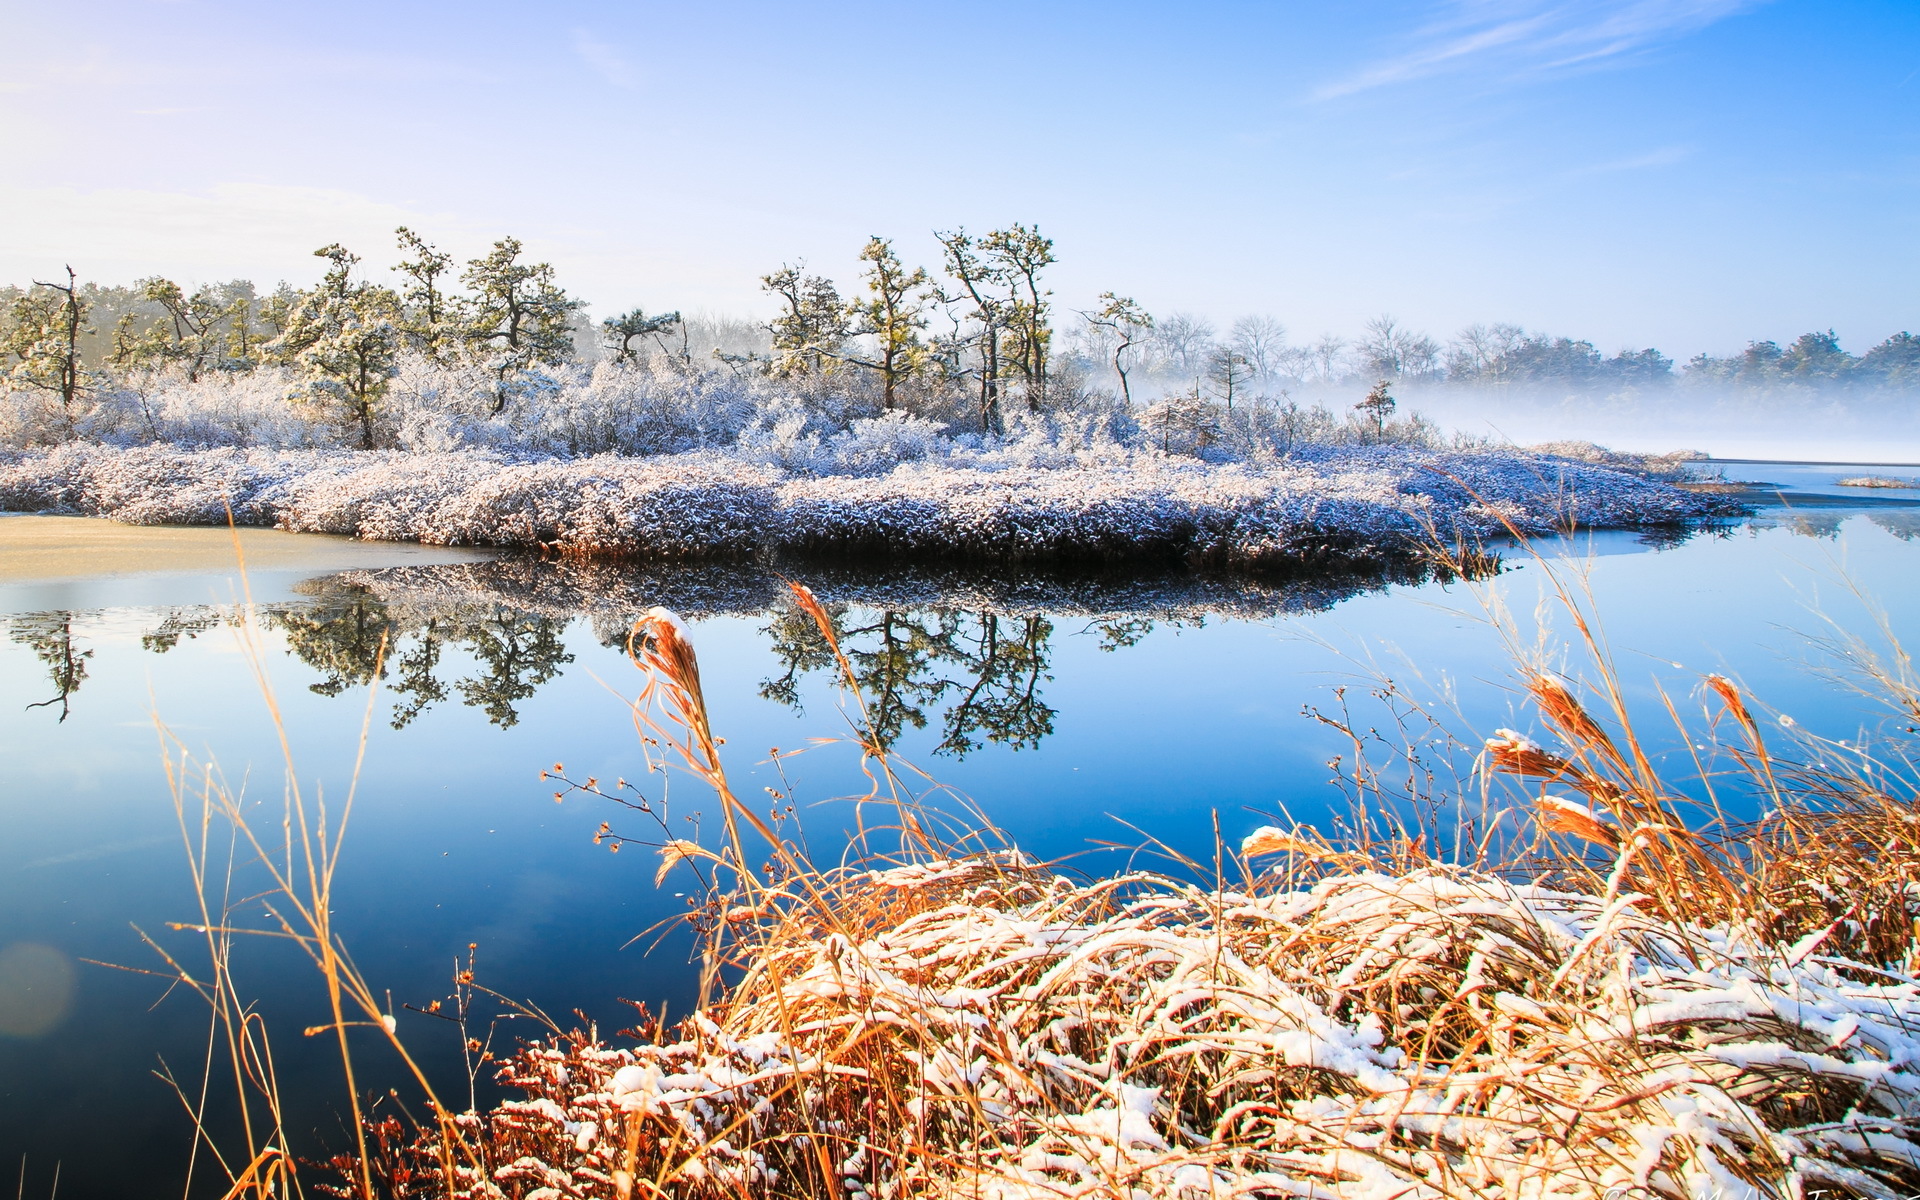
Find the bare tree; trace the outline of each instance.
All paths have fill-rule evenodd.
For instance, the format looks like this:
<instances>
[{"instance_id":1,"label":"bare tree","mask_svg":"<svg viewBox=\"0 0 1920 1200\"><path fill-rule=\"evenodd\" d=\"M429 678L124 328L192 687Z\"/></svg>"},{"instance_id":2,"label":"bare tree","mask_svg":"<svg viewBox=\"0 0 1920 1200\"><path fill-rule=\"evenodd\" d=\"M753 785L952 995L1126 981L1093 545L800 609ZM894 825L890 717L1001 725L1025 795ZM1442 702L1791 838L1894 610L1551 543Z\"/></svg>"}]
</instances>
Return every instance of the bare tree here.
<instances>
[{"instance_id":1,"label":"bare tree","mask_svg":"<svg viewBox=\"0 0 1920 1200\"><path fill-rule=\"evenodd\" d=\"M1209 361L1209 378L1228 409L1231 413L1235 393L1248 383L1252 375L1251 365L1243 354L1229 345L1215 347Z\"/></svg>"},{"instance_id":2,"label":"bare tree","mask_svg":"<svg viewBox=\"0 0 1920 1200\"><path fill-rule=\"evenodd\" d=\"M1185 312L1175 312L1157 324L1155 337L1169 358L1184 375L1197 375L1204 369L1215 332L1213 325L1203 318Z\"/></svg>"},{"instance_id":3,"label":"bare tree","mask_svg":"<svg viewBox=\"0 0 1920 1200\"><path fill-rule=\"evenodd\" d=\"M1330 332L1321 336L1312 344L1308 355L1310 367L1321 381L1332 383L1342 375L1347 348L1346 340Z\"/></svg>"},{"instance_id":4,"label":"bare tree","mask_svg":"<svg viewBox=\"0 0 1920 1200\"><path fill-rule=\"evenodd\" d=\"M1447 370L1454 378L1504 382L1510 371L1509 355L1526 339L1525 329L1517 325L1497 323L1492 325L1475 324L1462 329L1454 338L1449 348Z\"/></svg>"},{"instance_id":5,"label":"bare tree","mask_svg":"<svg viewBox=\"0 0 1920 1200\"><path fill-rule=\"evenodd\" d=\"M1286 330L1283 324L1271 316L1249 315L1237 319L1231 327L1228 343L1232 350L1243 358L1254 376L1262 380L1270 378L1278 372L1282 364L1282 356L1286 346Z\"/></svg>"},{"instance_id":6,"label":"bare tree","mask_svg":"<svg viewBox=\"0 0 1920 1200\"><path fill-rule=\"evenodd\" d=\"M1367 323L1363 337L1356 348L1370 374L1389 379L1406 377L1419 378L1433 375L1439 368L1440 346L1430 338L1402 326L1391 315L1383 315Z\"/></svg>"}]
</instances>

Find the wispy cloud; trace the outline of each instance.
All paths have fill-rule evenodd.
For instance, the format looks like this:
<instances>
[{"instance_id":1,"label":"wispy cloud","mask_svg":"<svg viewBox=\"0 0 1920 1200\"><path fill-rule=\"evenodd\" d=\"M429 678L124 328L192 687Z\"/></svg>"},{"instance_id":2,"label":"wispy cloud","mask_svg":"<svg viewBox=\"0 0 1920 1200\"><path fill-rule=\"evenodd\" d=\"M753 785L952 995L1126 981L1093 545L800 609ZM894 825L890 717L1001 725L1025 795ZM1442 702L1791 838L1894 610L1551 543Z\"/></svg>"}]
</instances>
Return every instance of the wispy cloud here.
<instances>
[{"instance_id":1,"label":"wispy cloud","mask_svg":"<svg viewBox=\"0 0 1920 1200\"><path fill-rule=\"evenodd\" d=\"M1673 165L1685 160L1693 155L1693 148L1688 146L1668 146L1642 155L1579 167L1564 173L1566 178L1573 178L1629 172Z\"/></svg>"},{"instance_id":2,"label":"wispy cloud","mask_svg":"<svg viewBox=\"0 0 1920 1200\"><path fill-rule=\"evenodd\" d=\"M599 39L584 28L574 28L572 32L572 47L578 57L612 86L625 89L632 88L639 82L633 69L615 46Z\"/></svg>"},{"instance_id":3,"label":"wispy cloud","mask_svg":"<svg viewBox=\"0 0 1920 1200\"><path fill-rule=\"evenodd\" d=\"M1689 34L1766 1L1757 0L1450 0L1432 22L1415 32L1401 53L1370 65L1315 92L1315 98L1325 100L1457 71L1493 72L1512 77L1589 66L1616 59Z\"/></svg>"}]
</instances>

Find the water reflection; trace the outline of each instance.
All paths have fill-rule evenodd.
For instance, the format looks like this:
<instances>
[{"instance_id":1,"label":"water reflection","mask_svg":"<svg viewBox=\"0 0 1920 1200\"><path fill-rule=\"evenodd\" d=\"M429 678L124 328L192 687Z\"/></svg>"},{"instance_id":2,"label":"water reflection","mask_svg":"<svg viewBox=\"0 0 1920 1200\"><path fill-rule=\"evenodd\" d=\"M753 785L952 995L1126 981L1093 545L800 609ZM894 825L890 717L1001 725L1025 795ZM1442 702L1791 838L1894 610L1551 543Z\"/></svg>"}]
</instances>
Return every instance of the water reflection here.
<instances>
[{"instance_id":1,"label":"water reflection","mask_svg":"<svg viewBox=\"0 0 1920 1200\"><path fill-rule=\"evenodd\" d=\"M94 652L90 649L80 649L73 631L74 614L67 612L31 614L6 621L6 630L11 641L29 648L47 669L56 693L48 699L27 704L29 710L59 706L59 722L64 723L71 713L70 700L87 676L87 661Z\"/></svg>"},{"instance_id":2,"label":"water reflection","mask_svg":"<svg viewBox=\"0 0 1920 1200\"><path fill-rule=\"evenodd\" d=\"M926 728L929 708L943 706L941 739L935 753L962 756L988 742L1030 749L1052 732L1056 711L1040 697L1040 685L1047 680L1054 624L1043 615L1007 616L992 611L865 609L837 603L827 609L867 704L874 736L883 748L891 747L906 728ZM799 709L801 675L834 669L833 659L825 637L811 618L792 607L779 613L764 631L786 671L762 684L759 694Z\"/></svg>"},{"instance_id":3,"label":"water reflection","mask_svg":"<svg viewBox=\"0 0 1920 1200\"><path fill-rule=\"evenodd\" d=\"M457 700L504 729L519 723L520 707L576 660L565 643L568 624L583 619L602 646L620 648L637 614L659 603L695 619L716 616L760 618L778 668L760 684L761 696L799 710L804 680L833 666L827 644L815 624L792 607L781 572L744 566L659 567L502 560L341 573L297 585L301 600L262 608L261 621L318 678L306 685L315 695L338 697L377 680L392 700L389 724L403 730L436 706ZM1434 569L1280 582L1192 576L984 575L958 571L854 571L810 570L806 576L832 616L883 745L933 724L942 734L935 752L960 758L988 744L1032 749L1053 732L1058 713L1045 699L1057 636L1091 634L1103 651L1125 650L1159 627L1199 625L1214 617L1258 618L1324 610L1356 594L1434 576ZM42 612L1 619L9 639L32 648L54 694L30 707L56 707L64 722L87 675L86 613ZM204 607L157 610L138 640L143 650L160 655L236 619L231 610Z\"/></svg>"},{"instance_id":4,"label":"water reflection","mask_svg":"<svg viewBox=\"0 0 1920 1200\"><path fill-rule=\"evenodd\" d=\"M527 700L575 659L564 644L565 620L494 602L448 602L424 606L386 603L367 585L332 577L302 587L314 597L313 603L269 612L266 625L283 633L290 651L322 676L309 690L331 697L382 678L384 690L399 695L390 723L399 730L450 695L448 683L441 676L444 653L450 647L464 651L480 670L451 683L465 705L482 710L493 725L507 729L519 721L516 703Z\"/></svg>"}]
</instances>

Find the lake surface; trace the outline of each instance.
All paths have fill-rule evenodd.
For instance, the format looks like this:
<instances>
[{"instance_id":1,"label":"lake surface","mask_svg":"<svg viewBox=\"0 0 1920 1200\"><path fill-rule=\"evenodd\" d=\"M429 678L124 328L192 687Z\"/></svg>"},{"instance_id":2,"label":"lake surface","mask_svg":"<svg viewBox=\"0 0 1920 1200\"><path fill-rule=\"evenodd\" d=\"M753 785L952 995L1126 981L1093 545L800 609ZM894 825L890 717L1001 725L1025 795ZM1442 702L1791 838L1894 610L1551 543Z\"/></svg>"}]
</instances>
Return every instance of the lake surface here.
<instances>
[{"instance_id":1,"label":"lake surface","mask_svg":"<svg viewBox=\"0 0 1920 1200\"><path fill-rule=\"evenodd\" d=\"M847 731L819 641L768 572L749 568L627 569L453 555L339 571L279 563L250 574L265 665L302 782L339 802L348 788L382 636L388 643L336 895L336 917L362 970L391 995L402 1029L452 1095L466 1095L455 1038L443 1022L402 1009L448 995L454 963L476 945L479 982L502 993L618 1027L626 997L684 1012L694 997L684 938L634 940L683 906L681 878L655 889L652 857L593 845L602 820L643 837L648 829L589 796L555 803L540 770L562 761L574 777L646 779L626 701L642 683L620 647L633 615L661 603L687 617L739 794L792 788L809 844L829 858L851 817L837 798L865 790L855 753L832 744L785 761L783 783L767 754ZM1515 697L1510 659L1482 604L1496 596L1529 628L1547 582L1543 567L1509 551L1505 571L1481 584L1324 578L1291 582L909 573L788 565L834 609L882 729L902 756L973 800L1027 850L1101 870L1148 835L1210 863L1216 824L1229 843L1282 812L1325 825L1348 811L1327 764L1348 747L1304 708L1334 711L1341 686L1365 729L1388 715L1366 695L1380 670L1465 736L1536 725ZM93 964L162 968L136 930L185 955L195 943L166 925L197 915L155 723L246 790L267 833L277 827L283 772L277 735L235 626L236 575L203 564L174 573L13 577L0 596L0 1165L26 1159L26 1195L47 1195L58 1162L63 1197L177 1191L192 1138L178 1103L153 1072L162 1063L196 1087L208 1029L203 1007L159 978ZM1920 492L1843 490L1837 479L1866 473L1912 478L1916 468L1730 463L1728 477L1768 482L1795 503L1685 540L1607 533L1573 543L1624 677L1645 705L1663 684L1687 706L1702 673L1724 671L1805 727L1842 739L1882 726L1886 715L1812 677L1824 616L1865 630L1859 588L1908 634L1920 616ZM344 1142L337 1060L328 1046L299 1032L325 1018L318 975L283 944L243 944L235 970L272 1028L282 1086L311 1145ZM706 800L686 781L674 784L671 819L690 831ZM30 527L0 517L0 549ZM370 1047L367 1067L379 1085L394 1082ZM235 894L259 887L258 873L241 871Z\"/></svg>"}]
</instances>

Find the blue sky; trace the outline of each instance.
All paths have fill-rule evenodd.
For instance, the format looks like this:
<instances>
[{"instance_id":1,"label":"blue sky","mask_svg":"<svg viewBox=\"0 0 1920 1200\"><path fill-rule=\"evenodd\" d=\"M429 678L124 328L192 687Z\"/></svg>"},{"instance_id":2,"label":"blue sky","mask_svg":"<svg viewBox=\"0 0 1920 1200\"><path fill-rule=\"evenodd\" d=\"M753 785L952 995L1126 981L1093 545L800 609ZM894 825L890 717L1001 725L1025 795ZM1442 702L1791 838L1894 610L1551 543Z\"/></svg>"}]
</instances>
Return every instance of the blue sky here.
<instances>
[{"instance_id":1,"label":"blue sky","mask_svg":"<svg viewBox=\"0 0 1920 1200\"><path fill-rule=\"evenodd\" d=\"M1459 0L1365 4L749 3L229 3L224 0L0 1L0 279L20 281L71 261L85 278L314 279L313 247L341 239L379 267L394 261L390 229L403 221L467 257L504 232L518 235L600 313L627 306L757 312L757 276L794 259L852 285L863 239L891 235L909 260L935 261L931 230L1033 221L1058 241L1057 300L1078 308L1106 288L1133 295L1154 311L1277 315L1299 339L1352 330L1383 311L1442 339L1467 322L1497 320L1683 355L1831 326L1859 350L1920 318L1920 4L1717 0Z\"/></svg>"}]
</instances>

